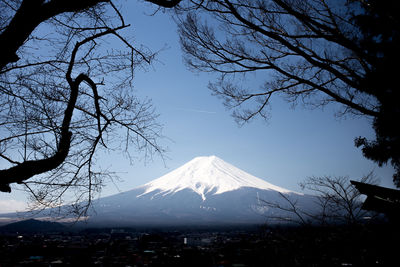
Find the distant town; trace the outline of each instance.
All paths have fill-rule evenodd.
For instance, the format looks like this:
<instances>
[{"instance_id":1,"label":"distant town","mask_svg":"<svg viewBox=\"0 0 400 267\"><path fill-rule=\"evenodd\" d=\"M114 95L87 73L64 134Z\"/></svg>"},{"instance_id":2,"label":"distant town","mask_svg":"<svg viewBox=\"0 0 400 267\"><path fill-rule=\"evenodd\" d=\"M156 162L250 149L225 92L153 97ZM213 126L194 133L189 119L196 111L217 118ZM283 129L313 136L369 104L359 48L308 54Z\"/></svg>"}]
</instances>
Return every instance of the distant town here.
<instances>
[{"instance_id":1,"label":"distant town","mask_svg":"<svg viewBox=\"0 0 400 267\"><path fill-rule=\"evenodd\" d=\"M160 229L108 228L74 229L52 230L49 224L49 230L28 231L4 230L0 231L0 266L139 266L200 266L204 267L231 266L239 267L244 266L391 266L395 256L395 246L391 245L398 238L387 228L378 224L369 226L317 227L269 227L217 228L213 229L201 228Z\"/></svg>"}]
</instances>

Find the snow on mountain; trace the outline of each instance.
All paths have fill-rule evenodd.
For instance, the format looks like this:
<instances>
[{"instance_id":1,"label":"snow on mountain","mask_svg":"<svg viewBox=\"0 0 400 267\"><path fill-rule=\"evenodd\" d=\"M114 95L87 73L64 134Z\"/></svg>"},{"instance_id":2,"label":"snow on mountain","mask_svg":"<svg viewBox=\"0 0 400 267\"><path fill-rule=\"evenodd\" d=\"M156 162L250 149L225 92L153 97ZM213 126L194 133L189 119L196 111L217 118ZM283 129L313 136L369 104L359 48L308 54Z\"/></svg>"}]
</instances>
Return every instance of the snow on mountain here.
<instances>
[{"instance_id":1,"label":"snow on mountain","mask_svg":"<svg viewBox=\"0 0 400 267\"><path fill-rule=\"evenodd\" d=\"M215 195L245 187L256 188L266 190L272 190L283 193L294 193L292 191L276 186L243 171L215 156L197 157L180 167L163 176L144 185L145 191L139 197L156 191L156 195L166 195L175 193L185 189L190 189L200 195L203 200L206 200L208 194Z\"/></svg>"}]
</instances>

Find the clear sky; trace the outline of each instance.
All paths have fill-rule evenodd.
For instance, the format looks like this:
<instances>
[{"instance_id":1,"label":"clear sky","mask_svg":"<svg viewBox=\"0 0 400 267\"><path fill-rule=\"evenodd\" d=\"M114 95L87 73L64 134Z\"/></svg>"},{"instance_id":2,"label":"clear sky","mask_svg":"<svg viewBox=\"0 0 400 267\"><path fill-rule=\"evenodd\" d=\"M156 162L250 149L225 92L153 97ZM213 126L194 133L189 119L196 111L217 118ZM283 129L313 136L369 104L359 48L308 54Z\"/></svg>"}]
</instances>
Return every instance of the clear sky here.
<instances>
[{"instance_id":1,"label":"clear sky","mask_svg":"<svg viewBox=\"0 0 400 267\"><path fill-rule=\"evenodd\" d=\"M354 146L354 138L359 136L374 137L370 122L363 118L336 118L334 114L335 106L328 107L323 110L308 110L299 106L294 109L277 96L272 102L271 119L267 122L259 118L240 128L223 105L221 100L213 96L207 88L207 83L217 77L211 74L195 74L187 70L183 62L176 26L170 15L159 12L153 16L147 16L155 10L148 4L135 1L126 1L122 10L126 21L132 26L125 31L125 35L134 37L135 43L145 45L154 51L161 50L158 56L158 61L146 71L138 69L134 82L134 88L140 96L151 98L160 116L159 121L164 127L162 144L168 148L165 161L156 155L150 163L139 160L130 165L128 160L114 155L102 157L101 161L107 167L118 172L122 181L111 183L104 188L102 196L109 195L128 190L157 178L198 156L215 155L245 171L278 186L297 191L301 191L298 184L307 177L327 175L338 176L348 176L352 179L358 179L373 170L383 186L393 187L392 179L393 169L389 166L381 168L363 157L361 151ZM15 191L10 194L0 193L0 212L22 207L26 197L20 192ZM249 75L248 82L263 81L262 75Z\"/></svg>"}]
</instances>

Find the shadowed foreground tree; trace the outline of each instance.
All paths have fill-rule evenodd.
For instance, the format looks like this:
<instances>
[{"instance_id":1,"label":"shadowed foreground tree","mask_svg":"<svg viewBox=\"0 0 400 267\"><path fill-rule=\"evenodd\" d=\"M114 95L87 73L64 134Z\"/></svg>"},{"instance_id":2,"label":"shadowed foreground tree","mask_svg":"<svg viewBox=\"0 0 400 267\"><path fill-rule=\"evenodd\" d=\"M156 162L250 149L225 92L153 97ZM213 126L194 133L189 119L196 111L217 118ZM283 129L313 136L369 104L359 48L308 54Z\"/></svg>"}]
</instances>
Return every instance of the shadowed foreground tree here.
<instances>
[{"instance_id":1,"label":"shadowed foreground tree","mask_svg":"<svg viewBox=\"0 0 400 267\"><path fill-rule=\"evenodd\" d=\"M204 1L191 0L182 8L190 13L182 13L178 22L181 43L187 65L195 71L214 72L221 74L219 79L208 86L213 93L223 99L226 106L233 109L233 115L239 123L247 122L256 116L267 118L269 114L269 106L273 96L278 95L295 104L299 102L312 107L322 107L331 103L338 103L342 108L337 115L350 114L360 115L371 119L376 135L376 140L368 140L362 137L357 138L355 142L358 147L363 146L363 155L381 165L391 161L396 171L393 179L396 185L400 187L400 131L397 122L400 115L399 95L396 65L399 61L400 6L397 1L357 0L342 0L338 1L310 0L305 1L295 0L214 0ZM258 86L246 85L246 78L250 80L249 73L257 73L258 77L264 77L265 83Z\"/></svg>"},{"instance_id":2,"label":"shadowed foreground tree","mask_svg":"<svg viewBox=\"0 0 400 267\"><path fill-rule=\"evenodd\" d=\"M304 226L314 224L324 226L338 224L342 224L353 225L364 221L366 217L374 216L377 214L362 209L363 201L363 196L350 182L349 178L341 176L339 177L324 176L322 177L308 177L304 182L300 183L301 188L310 192L315 196L316 203L315 210L307 210L299 205L295 200L284 194L280 194L286 204L282 204L264 200L261 204L267 207L279 210L283 215L267 218L274 221L294 223ZM359 182L371 184L376 184L377 181L372 172L362 178Z\"/></svg>"},{"instance_id":3,"label":"shadowed foreground tree","mask_svg":"<svg viewBox=\"0 0 400 267\"><path fill-rule=\"evenodd\" d=\"M36 207L52 207L66 204L64 199L73 199L71 207L80 215L85 213L95 195L106 181L114 178L114 174L96 163L97 155L114 150L122 151L131 160L131 147L144 153L145 157L164 152L157 142L160 136L161 127L156 120L157 116L149 100L138 100L132 89L133 71L152 63L155 54L144 47L138 47L127 39L123 34L124 29L128 27L115 4L107 0L11 0L0 1L0 191L11 192L12 184L21 184L26 191L30 192ZM148 0L160 7L173 7L180 1Z\"/></svg>"}]
</instances>

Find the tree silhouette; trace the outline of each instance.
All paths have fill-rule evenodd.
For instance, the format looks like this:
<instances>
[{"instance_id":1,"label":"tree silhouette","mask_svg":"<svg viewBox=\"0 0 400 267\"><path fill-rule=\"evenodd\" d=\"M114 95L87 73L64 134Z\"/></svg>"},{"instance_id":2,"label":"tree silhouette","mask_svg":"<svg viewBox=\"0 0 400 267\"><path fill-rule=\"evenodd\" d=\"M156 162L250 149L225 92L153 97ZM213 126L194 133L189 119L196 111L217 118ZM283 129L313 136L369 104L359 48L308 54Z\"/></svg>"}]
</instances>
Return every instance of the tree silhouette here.
<instances>
[{"instance_id":1,"label":"tree silhouette","mask_svg":"<svg viewBox=\"0 0 400 267\"><path fill-rule=\"evenodd\" d=\"M138 100L132 89L133 72L137 68L151 63L156 54L143 47L138 47L130 42L122 33L128 26L115 4L108 0L12 0L0 2L0 136L0 191L11 192L11 184L22 184L31 195L36 204L41 207L58 206L64 203L65 197L73 199L72 206L80 214L84 214L95 194L99 191L106 180L114 178L114 174L96 164L96 154L118 149L130 157L128 148L132 146L139 151L143 151L145 157L158 153L162 154L164 150L157 141L161 135L161 127L156 120L157 116L149 100ZM160 7L173 7L180 1L148 0Z\"/></svg>"},{"instance_id":2,"label":"tree silhouette","mask_svg":"<svg viewBox=\"0 0 400 267\"><path fill-rule=\"evenodd\" d=\"M181 8L189 14L182 13L178 21L181 43L187 65L195 71L216 72L220 74L219 80L212 82L209 86L213 93L223 99L226 106L233 109L233 115L239 123L247 122L256 116L267 118L269 114L269 105L273 96L278 95L295 104L300 102L306 106L321 107L331 103L339 103L342 108L337 115L354 114L371 118L376 135L376 140L370 140L360 137L355 140L356 146L363 146L363 155L381 165L390 161L395 168L394 182L400 187L400 131L396 122L400 116L398 83L396 65L400 58L399 48L399 4L395 1L354 1L292 0L238 1L230 0L200 1L192 0ZM255 72L265 78L265 83L257 87L246 86L246 74Z\"/></svg>"},{"instance_id":3,"label":"tree silhouette","mask_svg":"<svg viewBox=\"0 0 400 267\"><path fill-rule=\"evenodd\" d=\"M287 195L280 193L281 198L283 199L285 204L272 201L261 200L261 204L274 209L280 210L283 215L274 216L270 216L269 219L286 222L295 223L301 225L319 225L324 226L338 224L354 225L364 221L366 217L374 217L377 213L368 211L362 209L363 201L362 195L351 183L348 177L341 176L337 177L327 176L318 177L312 176L300 183L301 188L310 192L315 198L315 208L306 210L298 204L296 200L291 198ZM378 182L372 172L361 178L359 182L371 184L375 184Z\"/></svg>"}]
</instances>

